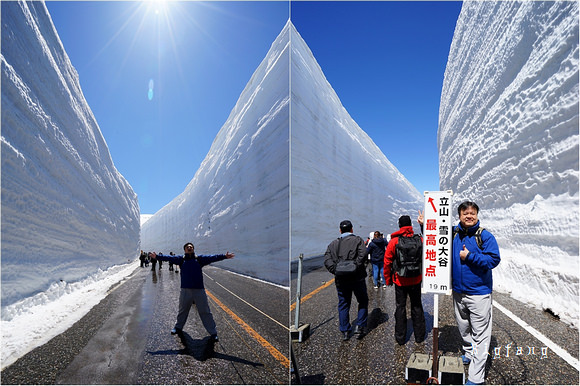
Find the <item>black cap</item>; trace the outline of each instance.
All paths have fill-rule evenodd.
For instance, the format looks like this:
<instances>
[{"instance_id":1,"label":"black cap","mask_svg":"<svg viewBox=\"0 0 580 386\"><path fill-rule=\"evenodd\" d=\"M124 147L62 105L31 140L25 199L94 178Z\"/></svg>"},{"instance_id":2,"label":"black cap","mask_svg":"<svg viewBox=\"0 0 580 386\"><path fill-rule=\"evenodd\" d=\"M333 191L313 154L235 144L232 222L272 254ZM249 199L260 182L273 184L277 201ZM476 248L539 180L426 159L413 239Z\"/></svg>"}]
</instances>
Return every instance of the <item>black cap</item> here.
<instances>
[{"instance_id":1,"label":"black cap","mask_svg":"<svg viewBox=\"0 0 580 386\"><path fill-rule=\"evenodd\" d=\"M412 224L410 216L406 215L404 215L400 217L398 221L399 227L400 228L404 227L405 226L412 226Z\"/></svg>"},{"instance_id":2,"label":"black cap","mask_svg":"<svg viewBox=\"0 0 580 386\"><path fill-rule=\"evenodd\" d=\"M345 220L340 223L340 230L343 232L347 232L352 231L353 225L352 227L352 223L348 220Z\"/></svg>"}]
</instances>

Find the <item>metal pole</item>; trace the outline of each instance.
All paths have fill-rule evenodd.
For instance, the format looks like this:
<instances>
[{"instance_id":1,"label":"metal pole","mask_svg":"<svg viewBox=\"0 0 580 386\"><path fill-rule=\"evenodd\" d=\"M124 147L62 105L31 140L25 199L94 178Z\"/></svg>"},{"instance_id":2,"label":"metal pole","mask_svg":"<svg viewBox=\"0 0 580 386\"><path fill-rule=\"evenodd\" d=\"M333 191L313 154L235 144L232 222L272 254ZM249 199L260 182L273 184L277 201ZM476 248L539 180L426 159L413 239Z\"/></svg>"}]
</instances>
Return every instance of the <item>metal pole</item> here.
<instances>
[{"instance_id":1,"label":"metal pole","mask_svg":"<svg viewBox=\"0 0 580 386\"><path fill-rule=\"evenodd\" d=\"M303 254L300 254L299 257L298 266L297 287L296 303L295 314L295 329L298 329L299 325L300 304L301 300L301 290L302 270Z\"/></svg>"},{"instance_id":2,"label":"metal pole","mask_svg":"<svg viewBox=\"0 0 580 386\"><path fill-rule=\"evenodd\" d=\"M438 320L438 315L439 311L438 302L438 295L436 292L434 295L434 305L433 340L433 362L432 373L433 371L432 377L438 378Z\"/></svg>"}]
</instances>

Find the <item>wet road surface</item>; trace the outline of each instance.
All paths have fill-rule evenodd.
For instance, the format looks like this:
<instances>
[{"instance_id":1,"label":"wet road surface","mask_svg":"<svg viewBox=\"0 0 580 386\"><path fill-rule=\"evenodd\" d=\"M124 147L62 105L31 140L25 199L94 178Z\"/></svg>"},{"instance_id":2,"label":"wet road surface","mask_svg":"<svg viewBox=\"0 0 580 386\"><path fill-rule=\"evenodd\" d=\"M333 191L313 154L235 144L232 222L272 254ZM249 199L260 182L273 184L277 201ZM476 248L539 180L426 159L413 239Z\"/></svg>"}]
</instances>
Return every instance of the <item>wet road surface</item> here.
<instances>
[{"instance_id":1,"label":"wet road surface","mask_svg":"<svg viewBox=\"0 0 580 386\"><path fill-rule=\"evenodd\" d=\"M179 273L169 272L166 264L162 269L154 272L147 268L140 268L127 280L110 291L109 295L70 329L20 359L1 373L2 384L289 384L289 370L288 293L286 289L238 275L210 266L204 268L204 279L211 309L216 322L220 341L211 343L194 306L191 311L182 336L169 334L176 320L180 282Z\"/></svg>"},{"instance_id":2,"label":"wet road surface","mask_svg":"<svg viewBox=\"0 0 580 386\"><path fill-rule=\"evenodd\" d=\"M303 384L406 384L405 369L410 356L415 352L428 354L433 352L433 294L424 294L422 298L428 334L427 339L420 344L415 343L409 311L407 342L401 347L394 340L394 318L395 304L394 287L374 289L371 277L367 278L367 290L369 294L369 333L361 340L352 338L344 343L338 327L337 295L332 275L324 269L322 257L304 261L301 293L303 300L300 309L300 323L310 324L310 337L301 343L293 342L293 349L297 363L298 373ZM495 307L493 317L492 346L488 363L486 384L579 384L579 370L563 360L552 350ZM551 315L512 299L508 295L495 292L494 301L502 305L570 354L578 364L579 339L578 330L570 327ZM461 339L455 322L451 296L439 295L439 355L459 357L461 353ZM292 264L292 286L290 295L294 304L296 294L296 264ZM356 301L353 296L351 308L351 322L356 319ZM293 375L291 382L297 384L297 376ZM295 316L293 311L290 317L293 325ZM465 376L467 381L467 366L465 366Z\"/></svg>"}]
</instances>

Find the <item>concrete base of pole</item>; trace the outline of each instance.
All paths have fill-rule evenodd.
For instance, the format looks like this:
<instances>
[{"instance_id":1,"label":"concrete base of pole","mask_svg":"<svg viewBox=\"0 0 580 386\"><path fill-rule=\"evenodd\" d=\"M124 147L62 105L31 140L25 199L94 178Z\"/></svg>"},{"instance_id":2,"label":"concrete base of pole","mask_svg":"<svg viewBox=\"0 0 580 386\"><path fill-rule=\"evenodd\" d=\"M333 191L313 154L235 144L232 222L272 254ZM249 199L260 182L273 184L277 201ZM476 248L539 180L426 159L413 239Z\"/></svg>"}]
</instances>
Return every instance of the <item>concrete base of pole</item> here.
<instances>
[{"instance_id":1,"label":"concrete base of pole","mask_svg":"<svg viewBox=\"0 0 580 386\"><path fill-rule=\"evenodd\" d=\"M455 385L463 385L465 381L464 367L462 359L459 357L444 356L440 356L438 363L439 363L438 379L440 384Z\"/></svg>"},{"instance_id":2,"label":"concrete base of pole","mask_svg":"<svg viewBox=\"0 0 580 386\"><path fill-rule=\"evenodd\" d=\"M410 357L405 370L405 378L408 384L426 384L427 380L431 377L432 373L432 364L433 360L431 354L413 353Z\"/></svg>"},{"instance_id":3,"label":"concrete base of pole","mask_svg":"<svg viewBox=\"0 0 580 386\"><path fill-rule=\"evenodd\" d=\"M290 330L291 334L291 339L292 341L301 343L302 342L308 338L310 334L310 324L302 324L297 329L295 325L291 326Z\"/></svg>"}]
</instances>

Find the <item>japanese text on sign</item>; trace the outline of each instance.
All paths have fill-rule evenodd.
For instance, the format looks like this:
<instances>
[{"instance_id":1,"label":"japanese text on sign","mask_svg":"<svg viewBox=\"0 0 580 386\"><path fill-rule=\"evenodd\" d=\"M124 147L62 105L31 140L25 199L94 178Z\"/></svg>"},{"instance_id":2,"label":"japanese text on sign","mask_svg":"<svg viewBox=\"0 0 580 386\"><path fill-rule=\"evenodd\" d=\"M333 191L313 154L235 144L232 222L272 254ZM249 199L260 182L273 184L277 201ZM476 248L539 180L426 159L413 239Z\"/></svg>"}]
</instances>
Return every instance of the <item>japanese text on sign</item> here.
<instances>
[{"instance_id":1,"label":"japanese text on sign","mask_svg":"<svg viewBox=\"0 0 580 386\"><path fill-rule=\"evenodd\" d=\"M424 192L424 199L423 252L423 270L422 293L434 293L451 294L451 254L452 220L451 215L452 191L437 191L435 192Z\"/></svg>"}]
</instances>

